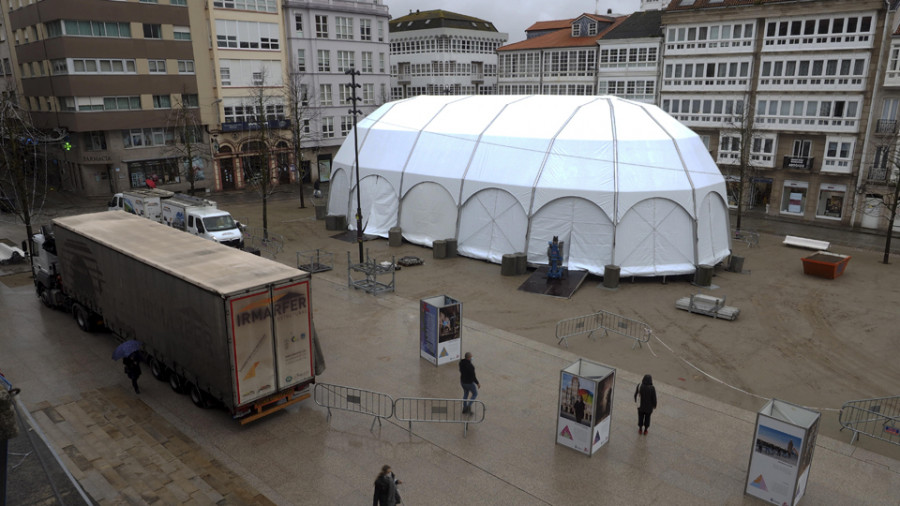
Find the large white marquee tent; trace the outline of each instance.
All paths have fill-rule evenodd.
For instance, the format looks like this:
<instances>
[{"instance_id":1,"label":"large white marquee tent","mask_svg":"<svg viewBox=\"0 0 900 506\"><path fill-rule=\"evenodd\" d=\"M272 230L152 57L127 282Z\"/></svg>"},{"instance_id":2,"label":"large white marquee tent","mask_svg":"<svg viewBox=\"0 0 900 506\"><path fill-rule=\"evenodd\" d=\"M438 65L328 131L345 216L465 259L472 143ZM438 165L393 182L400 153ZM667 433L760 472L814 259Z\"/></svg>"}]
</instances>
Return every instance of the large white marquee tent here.
<instances>
[{"instance_id":1,"label":"large white marquee tent","mask_svg":"<svg viewBox=\"0 0 900 506\"><path fill-rule=\"evenodd\" d=\"M564 244L564 265L602 276L606 265L617 265L622 276L655 276L693 273L699 264L714 265L729 255L729 222L724 179L698 135L655 106L607 96L421 96L385 104L358 123L359 178L364 233L387 238L391 227L399 226L406 241L427 246L440 239L457 238L459 254L498 263L506 253L526 252L529 264L547 264L547 244L556 235ZM334 159L328 206L329 215L347 215L350 228L356 230L356 185L354 140L352 132Z\"/></svg>"}]
</instances>

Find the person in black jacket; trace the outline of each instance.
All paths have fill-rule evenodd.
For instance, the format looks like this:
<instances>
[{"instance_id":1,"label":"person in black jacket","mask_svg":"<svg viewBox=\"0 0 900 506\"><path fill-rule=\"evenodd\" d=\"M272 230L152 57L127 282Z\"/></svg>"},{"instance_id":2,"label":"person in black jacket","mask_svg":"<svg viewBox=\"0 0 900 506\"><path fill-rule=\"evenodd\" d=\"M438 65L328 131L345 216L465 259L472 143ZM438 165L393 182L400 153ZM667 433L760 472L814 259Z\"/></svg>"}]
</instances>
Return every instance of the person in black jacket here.
<instances>
[{"instance_id":1,"label":"person in black jacket","mask_svg":"<svg viewBox=\"0 0 900 506\"><path fill-rule=\"evenodd\" d=\"M472 352L467 352L459 364L459 369L461 377L460 382L464 391L463 400L464 400L462 413L467 414L471 413L471 401L477 397L480 384L475 374L475 368L471 361L472 357ZM471 400L467 401L466 400L471 393Z\"/></svg>"},{"instance_id":2,"label":"person in black jacket","mask_svg":"<svg viewBox=\"0 0 900 506\"><path fill-rule=\"evenodd\" d=\"M401 503L400 497L396 486L402 483L400 480L397 480L389 465L384 465L374 483L373 506L395 506Z\"/></svg>"},{"instance_id":3,"label":"person in black jacket","mask_svg":"<svg viewBox=\"0 0 900 506\"><path fill-rule=\"evenodd\" d=\"M637 403L639 397L638 416L639 434L646 435L650 424L650 420L652 412L657 406L657 400L655 388L652 383L652 378L650 374L645 374L641 384L637 385L634 398Z\"/></svg>"},{"instance_id":4,"label":"person in black jacket","mask_svg":"<svg viewBox=\"0 0 900 506\"><path fill-rule=\"evenodd\" d=\"M124 369L125 373L131 380L134 391L138 394L140 394L140 390L137 381L142 372L140 366L140 352L136 351L123 359Z\"/></svg>"}]
</instances>

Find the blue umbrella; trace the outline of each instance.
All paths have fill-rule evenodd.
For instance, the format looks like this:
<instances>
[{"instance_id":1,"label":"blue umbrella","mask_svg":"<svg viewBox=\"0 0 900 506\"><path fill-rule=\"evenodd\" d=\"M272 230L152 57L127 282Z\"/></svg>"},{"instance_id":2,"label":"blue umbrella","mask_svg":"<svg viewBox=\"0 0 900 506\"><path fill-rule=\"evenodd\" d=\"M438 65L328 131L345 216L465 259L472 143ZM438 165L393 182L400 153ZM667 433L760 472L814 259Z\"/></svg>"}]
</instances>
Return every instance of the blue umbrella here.
<instances>
[{"instance_id":1,"label":"blue umbrella","mask_svg":"<svg viewBox=\"0 0 900 506\"><path fill-rule=\"evenodd\" d=\"M126 357L136 352L141 350L142 346L141 342L137 340L129 340L122 343L116 347L112 355L112 360L118 360L122 358Z\"/></svg>"}]
</instances>

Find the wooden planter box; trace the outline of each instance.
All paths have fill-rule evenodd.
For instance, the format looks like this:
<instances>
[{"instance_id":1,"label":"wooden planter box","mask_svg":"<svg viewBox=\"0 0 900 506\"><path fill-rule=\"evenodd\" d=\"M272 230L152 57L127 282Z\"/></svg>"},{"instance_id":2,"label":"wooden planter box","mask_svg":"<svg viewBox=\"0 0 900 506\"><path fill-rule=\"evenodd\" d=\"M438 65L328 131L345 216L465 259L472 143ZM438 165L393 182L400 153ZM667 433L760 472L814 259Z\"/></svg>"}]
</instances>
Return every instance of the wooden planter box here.
<instances>
[{"instance_id":1,"label":"wooden planter box","mask_svg":"<svg viewBox=\"0 0 900 506\"><path fill-rule=\"evenodd\" d=\"M819 251L808 257L802 258L804 274L830 279L834 279L843 274L851 257L847 255L842 255L831 253L824 251Z\"/></svg>"}]
</instances>

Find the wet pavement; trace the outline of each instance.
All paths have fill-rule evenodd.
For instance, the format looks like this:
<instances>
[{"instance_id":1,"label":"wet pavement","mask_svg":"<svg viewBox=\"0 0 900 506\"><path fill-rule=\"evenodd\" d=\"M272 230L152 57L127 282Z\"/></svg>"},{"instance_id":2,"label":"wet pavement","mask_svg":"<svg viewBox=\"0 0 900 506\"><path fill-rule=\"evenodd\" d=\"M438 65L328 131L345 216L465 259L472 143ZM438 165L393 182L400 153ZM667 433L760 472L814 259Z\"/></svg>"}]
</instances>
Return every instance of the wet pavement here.
<instances>
[{"instance_id":1,"label":"wet pavement","mask_svg":"<svg viewBox=\"0 0 900 506\"><path fill-rule=\"evenodd\" d=\"M108 359L116 341L108 334L83 334L66 315L43 307L34 295L26 273L0 277L0 319L7 331L0 333L0 369L22 392L18 399L22 421L36 430L22 430L10 443L8 504L359 504L370 501L372 481L382 464L389 463L405 483L399 488L407 504L764 504L744 494L756 414L664 384L656 385L661 401L648 436L637 435L631 394L640 372L617 370L610 441L590 458L554 443L559 371L580 357L561 348L549 346L473 321L463 320L464 348L473 351L487 417L464 432L460 424L414 424L412 428L392 417L373 429L371 416L335 411L329 421L326 410L310 400L243 428L218 409L200 410L146 373L140 379L143 394L135 396L120 366ZM320 382L362 387L394 396L454 398L460 394L455 363L436 367L418 357L418 302L392 294L370 295L348 288L347 283L325 276L313 278L317 325L325 340L327 369ZM809 484L801 505L898 504L900 462L820 435L813 457ZM883 248L883 236L789 223L751 215L744 218L744 229L781 235L797 235L856 247ZM222 195L215 199L245 198Z\"/></svg>"}]
</instances>

